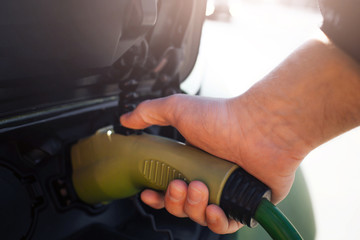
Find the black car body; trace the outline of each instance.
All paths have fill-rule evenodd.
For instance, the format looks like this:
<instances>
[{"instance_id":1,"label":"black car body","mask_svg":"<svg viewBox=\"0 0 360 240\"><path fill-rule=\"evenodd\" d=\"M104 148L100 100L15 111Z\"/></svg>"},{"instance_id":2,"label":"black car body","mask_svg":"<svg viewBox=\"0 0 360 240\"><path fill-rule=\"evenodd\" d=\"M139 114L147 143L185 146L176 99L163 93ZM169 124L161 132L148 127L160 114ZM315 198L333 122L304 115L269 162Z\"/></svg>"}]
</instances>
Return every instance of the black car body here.
<instances>
[{"instance_id":1,"label":"black car body","mask_svg":"<svg viewBox=\"0 0 360 240\"><path fill-rule=\"evenodd\" d=\"M70 147L79 140L91 135L99 128L110 125L117 127L119 115L132 109L142 100L161 97L180 92L180 84L192 70L197 57L206 2L202 0L197 1L157 0L112 0L104 2L99 0L59 1L33 0L29 1L5 0L0 3L0 27L1 31L0 50L0 192L0 229L1 239L171 239L175 234L185 239L199 238L201 232L198 226L186 220L179 225L163 219L165 214L159 212L159 219L154 215L134 197L96 206L87 205L78 200L71 186ZM177 138L176 130L153 128L152 133Z\"/></svg>"}]
</instances>

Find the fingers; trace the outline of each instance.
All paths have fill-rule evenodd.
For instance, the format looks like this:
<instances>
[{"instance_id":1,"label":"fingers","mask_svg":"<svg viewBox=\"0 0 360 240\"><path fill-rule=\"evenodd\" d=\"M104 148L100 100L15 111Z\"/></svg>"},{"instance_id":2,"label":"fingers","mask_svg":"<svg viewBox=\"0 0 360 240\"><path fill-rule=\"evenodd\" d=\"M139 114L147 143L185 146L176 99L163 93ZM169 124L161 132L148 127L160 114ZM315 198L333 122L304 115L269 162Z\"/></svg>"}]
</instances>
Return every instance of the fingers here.
<instances>
[{"instance_id":1,"label":"fingers","mask_svg":"<svg viewBox=\"0 0 360 240\"><path fill-rule=\"evenodd\" d=\"M209 229L218 234L226 234L233 233L239 230L243 225L239 222L236 221L232 219L228 219L223 211L219 206L215 205L212 204L207 207L206 212L206 220Z\"/></svg>"},{"instance_id":2,"label":"fingers","mask_svg":"<svg viewBox=\"0 0 360 240\"><path fill-rule=\"evenodd\" d=\"M151 207L156 209L160 209L164 207L164 198L163 194L156 192L155 191L146 189L142 192L140 197L143 202Z\"/></svg>"},{"instance_id":3,"label":"fingers","mask_svg":"<svg viewBox=\"0 0 360 240\"><path fill-rule=\"evenodd\" d=\"M199 181L194 181L189 184L189 185L186 199L184 207L184 212L194 221L198 223L203 226L207 226L206 219L206 207L208 206L208 202L209 194L207 186L203 183Z\"/></svg>"},{"instance_id":4,"label":"fingers","mask_svg":"<svg viewBox=\"0 0 360 240\"><path fill-rule=\"evenodd\" d=\"M148 100L143 102L132 112L125 114L120 117L120 121L123 126L130 128L137 129L142 129L154 125L166 126L172 124L173 113L178 105L181 101L182 95L174 95L169 97L152 100Z\"/></svg>"},{"instance_id":5,"label":"fingers","mask_svg":"<svg viewBox=\"0 0 360 240\"><path fill-rule=\"evenodd\" d=\"M203 183L199 181L193 181L187 187L186 183L180 180L174 180L169 186L165 198L165 209L172 214L178 217L188 217L199 224L204 226L208 226L213 232L220 234L226 234L235 232L243 226L243 225L233 220L228 218L220 207L216 205L208 205L209 193L207 186Z\"/></svg>"},{"instance_id":6,"label":"fingers","mask_svg":"<svg viewBox=\"0 0 360 240\"><path fill-rule=\"evenodd\" d=\"M173 214L174 216L181 217L187 217L187 215L184 210L184 205L186 200L187 192L187 186L185 182L180 180L173 180L169 185L165 195L165 207L169 213Z\"/></svg>"},{"instance_id":7,"label":"fingers","mask_svg":"<svg viewBox=\"0 0 360 240\"><path fill-rule=\"evenodd\" d=\"M223 211L219 206L213 205L208 205L209 191L205 184L199 181L194 181L189 184L189 186L184 182L180 180L174 180L169 185L165 196L157 192L150 190L145 190L141 195L141 199L150 206L157 209L164 207L166 208L168 212L178 217L188 217L199 224L204 226L208 226L213 232L220 234L226 234L235 232L244 225L242 225L234 220L228 219Z\"/></svg>"}]
</instances>

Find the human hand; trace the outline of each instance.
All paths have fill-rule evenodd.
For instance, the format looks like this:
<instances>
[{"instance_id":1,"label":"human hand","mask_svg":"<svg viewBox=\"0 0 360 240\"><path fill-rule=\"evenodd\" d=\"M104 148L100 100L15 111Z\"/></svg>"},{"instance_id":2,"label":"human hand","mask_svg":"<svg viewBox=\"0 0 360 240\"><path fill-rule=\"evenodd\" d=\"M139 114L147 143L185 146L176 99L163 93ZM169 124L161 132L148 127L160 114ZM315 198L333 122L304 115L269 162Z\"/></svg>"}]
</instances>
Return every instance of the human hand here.
<instances>
[{"instance_id":1,"label":"human hand","mask_svg":"<svg viewBox=\"0 0 360 240\"><path fill-rule=\"evenodd\" d=\"M121 121L124 126L140 129L154 124L159 125L172 125L176 127L191 144L220 157L234 162L240 165L244 166L241 155L253 155L260 153L259 149L251 149L247 147L249 141L243 138L244 133L242 128L240 128L238 122L242 122L251 129L256 128L252 124L255 123L253 117L247 121L245 115L246 111L242 112L237 112L238 106L234 99L215 99L194 97L183 95L176 95L171 97L149 101L142 103L133 113L122 116ZM191 182L188 187L183 181L175 180L169 186L165 195L149 190L145 190L141 195L142 200L147 204L155 208L160 208L164 207L172 214L179 217L188 217L202 225L207 226L214 232L222 234L234 232L239 229L242 225L235 221L227 218L222 210L216 205L208 205L208 190L204 184L197 181ZM284 180L286 187L290 188L293 178L293 171ZM264 137L260 136L257 131L248 131L253 133L255 142L255 137L265 145ZM257 159L258 163L252 162L255 164L261 164L258 160L265 159L264 156L255 156L252 160ZM258 171L262 166L252 167ZM267 148L262 149L269 152L271 149ZM237 115L244 115L240 120ZM276 183L271 185L267 183L270 186L279 185ZM270 169L266 167L271 172L277 172ZM257 145L251 142L251 145Z\"/></svg>"},{"instance_id":2,"label":"human hand","mask_svg":"<svg viewBox=\"0 0 360 240\"><path fill-rule=\"evenodd\" d=\"M276 204L286 196L292 185L296 169L304 157L313 149L332 138L350 129L360 125L360 70L359 65L331 43L326 43L316 40L312 40L290 56L276 69L244 94L232 99L215 99L181 95L175 95L165 98L142 102L133 112L121 116L120 121L127 128L142 129L152 125L171 125L178 129L189 143L214 155L238 164L248 172L270 187L272 191L272 202ZM145 190L140 197L145 203L155 208L165 207L169 212L179 217L189 217L200 224L207 225L214 232L222 234L236 231L241 225L227 218L219 207L212 205L207 206L208 198L207 188L201 182L191 182L188 187L184 182L177 180L170 183L165 196L150 190ZM201 200L194 205L193 197Z\"/></svg>"}]
</instances>

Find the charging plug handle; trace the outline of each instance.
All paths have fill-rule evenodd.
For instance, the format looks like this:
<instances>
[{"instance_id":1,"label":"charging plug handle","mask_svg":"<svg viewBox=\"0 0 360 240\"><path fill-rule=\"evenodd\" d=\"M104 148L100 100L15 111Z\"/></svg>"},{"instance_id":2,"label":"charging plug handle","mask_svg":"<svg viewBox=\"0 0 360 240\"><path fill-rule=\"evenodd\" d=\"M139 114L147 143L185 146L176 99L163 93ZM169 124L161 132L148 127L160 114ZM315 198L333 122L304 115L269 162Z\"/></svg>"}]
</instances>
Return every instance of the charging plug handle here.
<instances>
[{"instance_id":1,"label":"charging plug handle","mask_svg":"<svg viewBox=\"0 0 360 240\"><path fill-rule=\"evenodd\" d=\"M271 192L269 188L263 183L248 173L243 169L239 167L229 177L224 187L221 198L220 202L220 206L229 217L246 225L252 228L256 226L257 222L254 218L257 209L259 205L263 198L270 200L271 196Z\"/></svg>"}]
</instances>

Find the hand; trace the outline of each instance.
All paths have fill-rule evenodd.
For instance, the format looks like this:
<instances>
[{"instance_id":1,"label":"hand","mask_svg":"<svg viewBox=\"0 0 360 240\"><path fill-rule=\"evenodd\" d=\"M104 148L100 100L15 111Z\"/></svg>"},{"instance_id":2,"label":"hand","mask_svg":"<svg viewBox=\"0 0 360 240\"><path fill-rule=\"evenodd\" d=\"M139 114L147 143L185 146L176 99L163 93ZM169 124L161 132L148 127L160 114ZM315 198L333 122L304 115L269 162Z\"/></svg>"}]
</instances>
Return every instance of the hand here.
<instances>
[{"instance_id":1,"label":"hand","mask_svg":"<svg viewBox=\"0 0 360 240\"><path fill-rule=\"evenodd\" d=\"M205 184L199 181L193 181L188 185L184 182L180 180L175 180L170 183L164 196L163 195L151 190L144 190L141 194L141 198L143 202L156 209L160 209L164 207L168 210L168 212L178 217L188 217L203 226L207 226L214 232L220 234L233 233L243 226L242 224L232 219L228 219L223 211L219 206L213 204L208 206L208 197L209 193Z\"/></svg>"},{"instance_id":2,"label":"hand","mask_svg":"<svg viewBox=\"0 0 360 240\"><path fill-rule=\"evenodd\" d=\"M184 95L175 95L170 97L141 103L135 111L121 117L121 123L127 127L141 129L154 124L159 125L174 125L191 144L217 156L234 162L243 167L269 185L274 191L274 201L278 201L286 195L293 181L295 170L299 160L293 156L291 152L284 150L288 145L285 139L278 139L278 133L275 138L270 134L263 135L265 132L269 133L270 126L265 127L263 120L268 118L261 109L253 117L246 108L238 108L250 104L241 104L237 101L245 99L215 99L195 97ZM147 204L155 208L160 208L164 207L172 214L179 217L189 217L201 225L208 226L212 231L222 234L234 232L243 226L233 220L227 219L223 211L217 206L208 204L208 190L202 182L191 182L188 187L183 181L175 180L169 186L165 196L150 190L145 190L140 197ZM284 164L296 166L290 168L282 167L283 171L278 171L276 167ZM283 132L282 135L295 135ZM254 103L252 109L256 109Z\"/></svg>"},{"instance_id":3,"label":"hand","mask_svg":"<svg viewBox=\"0 0 360 240\"><path fill-rule=\"evenodd\" d=\"M272 191L272 202L276 204L286 196L293 182L295 171L304 157L313 149L332 138L350 129L360 125L360 66L332 44L314 40L309 42L295 52L263 80L239 97L228 99L216 99L179 95L143 102L132 112L121 116L120 121L124 126L136 129L142 129L152 125L171 125L178 129L190 144L219 157L236 163L270 187ZM219 207L212 205L207 206L208 190L202 183L192 181L187 188L186 183L176 180L169 185L165 196L146 189L141 196L142 200L149 205L156 208L164 207L171 213L179 217L189 217L200 224L206 225L213 231L220 234L233 232L240 228L240 224L226 218L223 211ZM199 203L193 199L200 199Z\"/></svg>"}]
</instances>

